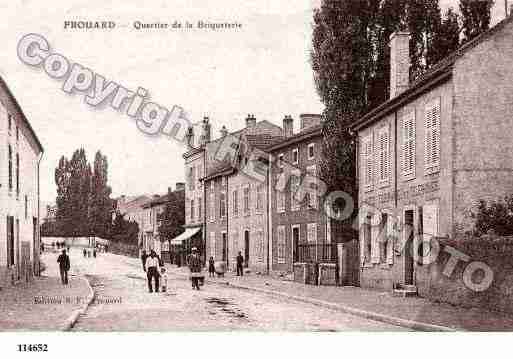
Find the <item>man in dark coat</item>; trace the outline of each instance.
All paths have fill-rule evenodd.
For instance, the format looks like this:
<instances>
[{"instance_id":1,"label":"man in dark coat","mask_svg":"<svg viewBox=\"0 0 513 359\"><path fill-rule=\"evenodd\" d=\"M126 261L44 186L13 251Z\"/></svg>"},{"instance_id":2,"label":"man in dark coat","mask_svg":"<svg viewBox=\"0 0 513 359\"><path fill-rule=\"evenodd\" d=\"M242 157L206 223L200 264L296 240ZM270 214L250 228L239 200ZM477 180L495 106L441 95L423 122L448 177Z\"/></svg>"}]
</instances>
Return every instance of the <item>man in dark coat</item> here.
<instances>
[{"instance_id":1,"label":"man in dark coat","mask_svg":"<svg viewBox=\"0 0 513 359\"><path fill-rule=\"evenodd\" d=\"M146 261L148 256L145 250L143 250L141 255L141 259L144 272L146 272Z\"/></svg>"},{"instance_id":2,"label":"man in dark coat","mask_svg":"<svg viewBox=\"0 0 513 359\"><path fill-rule=\"evenodd\" d=\"M240 251L239 252L236 258L236 264L237 276L243 276L243 267L244 259Z\"/></svg>"},{"instance_id":3,"label":"man in dark coat","mask_svg":"<svg viewBox=\"0 0 513 359\"><path fill-rule=\"evenodd\" d=\"M70 269L70 260L68 254L67 256L66 250L62 250L62 254L58 257L57 261L59 264L60 273L62 284L67 285L68 283L68 272Z\"/></svg>"}]
</instances>

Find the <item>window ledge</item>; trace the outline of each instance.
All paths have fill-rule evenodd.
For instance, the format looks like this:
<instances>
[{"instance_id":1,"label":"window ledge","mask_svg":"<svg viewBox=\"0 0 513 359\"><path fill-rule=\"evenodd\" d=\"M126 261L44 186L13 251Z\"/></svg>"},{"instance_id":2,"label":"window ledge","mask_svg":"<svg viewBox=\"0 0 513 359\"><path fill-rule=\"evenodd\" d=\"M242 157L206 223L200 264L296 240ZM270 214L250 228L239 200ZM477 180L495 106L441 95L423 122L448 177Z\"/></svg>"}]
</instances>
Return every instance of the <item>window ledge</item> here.
<instances>
[{"instance_id":1,"label":"window ledge","mask_svg":"<svg viewBox=\"0 0 513 359\"><path fill-rule=\"evenodd\" d=\"M425 169L425 175L429 175L437 173L440 171L440 166L438 165L426 168Z\"/></svg>"},{"instance_id":2,"label":"window ledge","mask_svg":"<svg viewBox=\"0 0 513 359\"><path fill-rule=\"evenodd\" d=\"M406 182L414 180L416 177L414 173L403 173L402 175L403 179L402 177L403 182Z\"/></svg>"}]
</instances>

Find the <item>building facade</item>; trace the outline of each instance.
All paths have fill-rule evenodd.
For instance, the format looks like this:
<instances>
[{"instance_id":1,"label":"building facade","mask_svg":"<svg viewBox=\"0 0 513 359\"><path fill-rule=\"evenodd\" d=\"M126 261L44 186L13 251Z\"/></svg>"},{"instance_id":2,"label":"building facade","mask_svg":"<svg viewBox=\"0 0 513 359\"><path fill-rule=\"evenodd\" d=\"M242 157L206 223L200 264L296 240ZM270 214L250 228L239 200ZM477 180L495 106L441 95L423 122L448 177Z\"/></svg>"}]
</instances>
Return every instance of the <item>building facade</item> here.
<instances>
[{"instance_id":1,"label":"building facade","mask_svg":"<svg viewBox=\"0 0 513 359\"><path fill-rule=\"evenodd\" d=\"M513 192L513 179L510 174L513 161L513 143L508 135L513 131L513 75L510 68L513 58L513 20L509 17L482 35L466 44L414 82L409 83L408 33L394 33L391 38L391 99L358 120L354 127L358 135L358 155L360 266L360 282L362 286L386 289L399 285L428 286L423 280L429 257L422 255L436 237L455 238L473 228L473 213L479 200L495 200Z\"/></svg>"},{"instance_id":2,"label":"building facade","mask_svg":"<svg viewBox=\"0 0 513 359\"><path fill-rule=\"evenodd\" d=\"M6 286L18 281L28 281L34 274L39 275L39 258L40 244L39 221L39 164L42 157L43 149L36 135L16 100L5 83L0 77L0 136L3 144L0 150L0 157L2 165L0 171L0 213L0 228L3 228L3 233L0 237L0 286Z\"/></svg>"}]
</instances>

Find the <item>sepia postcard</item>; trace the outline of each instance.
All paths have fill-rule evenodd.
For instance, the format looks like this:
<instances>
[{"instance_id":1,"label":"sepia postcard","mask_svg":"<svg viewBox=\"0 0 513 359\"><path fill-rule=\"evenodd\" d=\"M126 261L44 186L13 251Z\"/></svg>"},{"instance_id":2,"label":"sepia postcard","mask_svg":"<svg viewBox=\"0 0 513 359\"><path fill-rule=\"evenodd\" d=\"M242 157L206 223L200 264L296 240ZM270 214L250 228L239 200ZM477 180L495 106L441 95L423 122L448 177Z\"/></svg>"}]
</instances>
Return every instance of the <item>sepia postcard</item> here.
<instances>
[{"instance_id":1,"label":"sepia postcard","mask_svg":"<svg viewBox=\"0 0 513 359\"><path fill-rule=\"evenodd\" d=\"M489 355L496 344L480 343L464 332L512 332L513 323L513 0L300 0L296 1L76 0L62 1L0 0L0 333L0 354L15 358L29 352L58 357L104 355L224 357L317 357L342 354L368 357L378 355L433 357L435 337L451 355ZM431 332L420 337L410 332Z\"/></svg>"}]
</instances>

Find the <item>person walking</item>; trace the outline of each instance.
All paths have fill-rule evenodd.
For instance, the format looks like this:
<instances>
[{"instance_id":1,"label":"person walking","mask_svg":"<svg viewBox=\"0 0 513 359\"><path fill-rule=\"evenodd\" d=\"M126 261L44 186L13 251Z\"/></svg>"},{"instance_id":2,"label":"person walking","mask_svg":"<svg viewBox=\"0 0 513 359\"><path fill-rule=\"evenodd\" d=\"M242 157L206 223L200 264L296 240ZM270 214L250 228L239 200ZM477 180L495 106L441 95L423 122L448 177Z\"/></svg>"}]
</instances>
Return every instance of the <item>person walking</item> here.
<instances>
[{"instance_id":1,"label":"person walking","mask_svg":"<svg viewBox=\"0 0 513 359\"><path fill-rule=\"evenodd\" d=\"M67 285L68 283L68 272L70 269L70 261L65 249L63 251L62 249L62 254L58 257L57 261L59 264L60 273L62 284Z\"/></svg>"},{"instance_id":2,"label":"person walking","mask_svg":"<svg viewBox=\"0 0 513 359\"><path fill-rule=\"evenodd\" d=\"M148 257L148 256L145 250L143 250L141 255L141 259L144 272L146 272L146 261Z\"/></svg>"},{"instance_id":3,"label":"person walking","mask_svg":"<svg viewBox=\"0 0 513 359\"><path fill-rule=\"evenodd\" d=\"M158 270L159 264L159 259L154 250L151 250L150 254L146 259L146 268L148 283L148 288L150 293L151 293L153 292L152 283L153 278L155 281L155 292L159 292L159 274Z\"/></svg>"},{"instance_id":4,"label":"person walking","mask_svg":"<svg viewBox=\"0 0 513 359\"><path fill-rule=\"evenodd\" d=\"M167 292L168 280L168 275L166 272L166 271L165 267L161 267L160 277L161 287L161 291L163 292Z\"/></svg>"},{"instance_id":5,"label":"person walking","mask_svg":"<svg viewBox=\"0 0 513 359\"><path fill-rule=\"evenodd\" d=\"M211 256L209 260L209 277L214 277L215 275L215 265L214 258Z\"/></svg>"},{"instance_id":6,"label":"person walking","mask_svg":"<svg viewBox=\"0 0 513 359\"><path fill-rule=\"evenodd\" d=\"M240 251L239 251L237 256L236 259L236 264L237 276L243 276L243 267L244 259Z\"/></svg>"},{"instance_id":7,"label":"person walking","mask_svg":"<svg viewBox=\"0 0 513 359\"><path fill-rule=\"evenodd\" d=\"M192 284L192 288L195 289L200 290L199 283L200 279L203 277L201 272L202 266L201 259L199 255L198 251L196 247L191 248L191 255L189 255L188 260L188 265L189 267Z\"/></svg>"},{"instance_id":8,"label":"person walking","mask_svg":"<svg viewBox=\"0 0 513 359\"><path fill-rule=\"evenodd\" d=\"M86 258L87 254L87 252L85 248L83 250L83 257Z\"/></svg>"}]
</instances>

